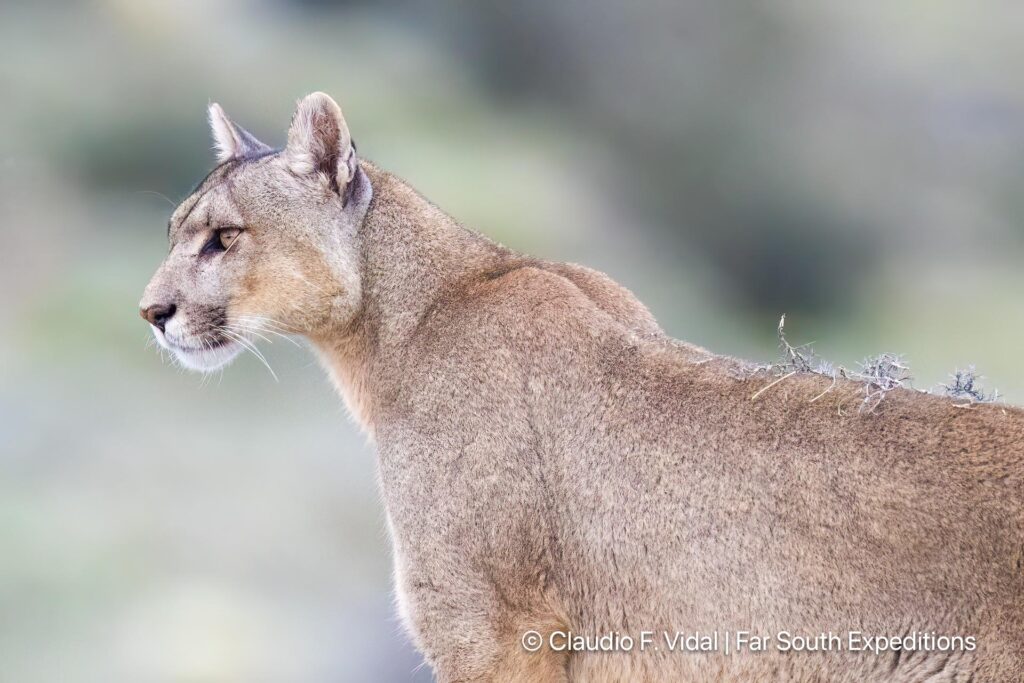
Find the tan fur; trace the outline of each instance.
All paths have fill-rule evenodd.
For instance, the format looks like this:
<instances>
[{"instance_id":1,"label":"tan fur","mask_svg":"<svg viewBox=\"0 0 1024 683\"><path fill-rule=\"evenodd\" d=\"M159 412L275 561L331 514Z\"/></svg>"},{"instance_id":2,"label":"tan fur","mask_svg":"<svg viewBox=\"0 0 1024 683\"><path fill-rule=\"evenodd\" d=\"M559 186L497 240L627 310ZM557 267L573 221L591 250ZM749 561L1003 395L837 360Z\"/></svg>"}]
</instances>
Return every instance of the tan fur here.
<instances>
[{"instance_id":1,"label":"tan fur","mask_svg":"<svg viewBox=\"0 0 1024 683\"><path fill-rule=\"evenodd\" d=\"M521 256L463 228L395 177L355 158L347 128L333 102L319 93L300 105L295 125L318 122L288 136L302 148L231 163L215 172L172 217L170 254L147 291L143 307L173 298L185 321L166 329L179 344L211 334L210 311L264 316L311 340L353 414L377 442L381 485L393 544L400 611L440 681L1014 681L1024 676L1024 411L991 404L964 409L942 398L896 389L871 413L858 411L860 386L843 382L820 397L830 382L819 377L793 376L759 394L774 378L665 336L641 303L604 275L584 268ZM975 652L765 654L591 653L526 652L519 643L525 630L586 634L726 630L811 634L854 630L891 637L922 630L977 637ZM246 228L235 249L205 261L194 254L210 224L239 222Z\"/></svg>"}]
</instances>

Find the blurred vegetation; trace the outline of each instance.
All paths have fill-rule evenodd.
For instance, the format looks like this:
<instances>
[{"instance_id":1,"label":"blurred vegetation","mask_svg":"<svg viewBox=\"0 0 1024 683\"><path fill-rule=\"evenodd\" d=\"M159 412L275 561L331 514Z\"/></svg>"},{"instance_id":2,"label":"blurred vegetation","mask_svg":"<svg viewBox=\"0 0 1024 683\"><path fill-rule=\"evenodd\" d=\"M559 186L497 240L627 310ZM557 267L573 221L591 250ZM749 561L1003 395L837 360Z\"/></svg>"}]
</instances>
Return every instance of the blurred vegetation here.
<instances>
[{"instance_id":1,"label":"blurred vegetation","mask_svg":"<svg viewBox=\"0 0 1024 683\"><path fill-rule=\"evenodd\" d=\"M919 388L938 386L955 368L974 365L1008 401L1024 401L1024 288L1021 178L1024 174L1024 83L1013 68L1023 57L1024 6L990 0L966 4L897 0L887 3L539 1L472 3L449 1L379 3L105 0L92 3L7 3L0 7L1 45L0 229L5 247L0 277L0 655L5 677L19 681L429 680L394 619L388 594L389 557L371 454L309 355L289 347L266 349L280 384L249 358L212 380L179 374L161 363L134 311L144 285L166 249L164 227L171 208L213 164L203 110L212 99L267 142L280 145L295 99L312 90L327 90L341 102L362 154L401 175L463 222L522 251L599 266L635 291L673 334L720 351L768 361L776 355L776 321L787 312L787 336L844 365L882 351L904 353Z\"/></svg>"}]
</instances>

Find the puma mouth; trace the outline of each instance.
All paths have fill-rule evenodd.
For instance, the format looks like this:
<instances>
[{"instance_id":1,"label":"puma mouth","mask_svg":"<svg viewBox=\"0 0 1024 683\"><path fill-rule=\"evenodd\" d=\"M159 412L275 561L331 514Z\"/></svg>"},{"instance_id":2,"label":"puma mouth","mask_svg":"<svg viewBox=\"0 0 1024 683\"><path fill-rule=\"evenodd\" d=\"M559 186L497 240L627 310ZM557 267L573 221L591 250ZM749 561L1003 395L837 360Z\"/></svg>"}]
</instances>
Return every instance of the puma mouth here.
<instances>
[{"instance_id":1,"label":"puma mouth","mask_svg":"<svg viewBox=\"0 0 1024 683\"><path fill-rule=\"evenodd\" d=\"M159 329L154 327L154 333L161 347L170 351L181 365L189 369L207 372L223 367L232 361L243 349L242 345L236 341L221 337L205 341L200 345L185 344L171 339Z\"/></svg>"}]
</instances>

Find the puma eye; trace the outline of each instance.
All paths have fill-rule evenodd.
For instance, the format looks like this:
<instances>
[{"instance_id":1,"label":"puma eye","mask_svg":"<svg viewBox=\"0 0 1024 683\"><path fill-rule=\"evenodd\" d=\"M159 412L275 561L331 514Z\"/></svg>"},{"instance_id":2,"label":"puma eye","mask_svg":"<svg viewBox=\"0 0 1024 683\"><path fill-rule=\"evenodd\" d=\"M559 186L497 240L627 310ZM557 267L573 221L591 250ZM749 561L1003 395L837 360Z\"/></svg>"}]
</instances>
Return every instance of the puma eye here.
<instances>
[{"instance_id":1,"label":"puma eye","mask_svg":"<svg viewBox=\"0 0 1024 683\"><path fill-rule=\"evenodd\" d=\"M229 228L225 229L222 229L217 232L217 236L221 247L225 250L228 250L240 233L240 230L236 228Z\"/></svg>"},{"instance_id":2,"label":"puma eye","mask_svg":"<svg viewBox=\"0 0 1024 683\"><path fill-rule=\"evenodd\" d=\"M215 232L202 248L200 252L201 255L227 251L241 232L239 228L224 228L213 231Z\"/></svg>"}]
</instances>

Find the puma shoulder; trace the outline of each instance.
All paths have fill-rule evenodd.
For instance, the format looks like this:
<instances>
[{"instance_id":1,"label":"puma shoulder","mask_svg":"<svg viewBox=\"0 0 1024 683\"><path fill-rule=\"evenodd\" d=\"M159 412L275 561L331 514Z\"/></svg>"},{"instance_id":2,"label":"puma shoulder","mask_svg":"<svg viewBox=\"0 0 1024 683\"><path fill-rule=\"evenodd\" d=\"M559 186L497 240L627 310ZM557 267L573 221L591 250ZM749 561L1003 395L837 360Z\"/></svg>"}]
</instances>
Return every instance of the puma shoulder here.
<instances>
[{"instance_id":1,"label":"puma shoulder","mask_svg":"<svg viewBox=\"0 0 1024 683\"><path fill-rule=\"evenodd\" d=\"M651 313L630 291L601 272L580 265L527 258L514 258L483 272L480 277L466 292L468 300L495 301L527 312L556 301L573 308L576 314L584 317L596 316L628 333L644 338L662 338L665 334Z\"/></svg>"}]
</instances>

